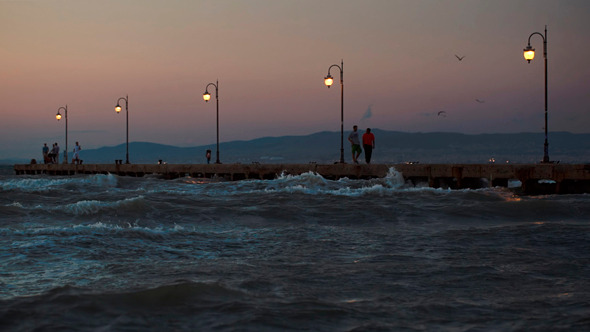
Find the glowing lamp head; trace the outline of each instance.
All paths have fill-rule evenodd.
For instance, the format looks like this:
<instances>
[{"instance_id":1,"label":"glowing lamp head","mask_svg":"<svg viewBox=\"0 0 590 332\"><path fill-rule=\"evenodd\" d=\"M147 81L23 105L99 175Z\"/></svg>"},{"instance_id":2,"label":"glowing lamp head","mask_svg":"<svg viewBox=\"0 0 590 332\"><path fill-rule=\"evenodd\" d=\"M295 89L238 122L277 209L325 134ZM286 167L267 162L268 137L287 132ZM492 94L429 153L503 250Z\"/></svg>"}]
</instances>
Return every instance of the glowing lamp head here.
<instances>
[{"instance_id":1,"label":"glowing lamp head","mask_svg":"<svg viewBox=\"0 0 590 332\"><path fill-rule=\"evenodd\" d=\"M530 61L534 59L535 53L535 49L529 45L523 50L524 52L524 56L525 60L527 60L529 64L530 62Z\"/></svg>"},{"instance_id":2,"label":"glowing lamp head","mask_svg":"<svg viewBox=\"0 0 590 332\"><path fill-rule=\"evenodd\" d=\"M332 85L334 80L333 81L333 77L329 74L323 79L325 80L325 84L328 88Z\"/></svg>"},{"instance_id":3,"label":"glowing lamp head","mask_svg":"<svg viewBox=\"0 0 590 332\"><path fill-rule=\"evenodd\" d=\"M211 96L211 94L206 91L203 95L203 98L205 102L208 102L210 100Z\"/></svg>"},{"instance_id":4,"label":"glowing lamp head","mask_svg":"<svg viewBox=\"0 0 590 332\"><path fill-rule=\"evenodd\" d=\"M59 121L62 117L62 116L59 112L58 110L58 113L56 115L56 119Z\"/></svg>"},{"instance_id":5,"label":"glowing lamp head","mask_svg":"<svg viewBox=\"0 0 590 332\"><path fill-rule=\"evenodd\" d=\"M120 105L118 103L115 108L115 110L117 113L121 112L122 109Z\"/></svg>"}]
</instances>

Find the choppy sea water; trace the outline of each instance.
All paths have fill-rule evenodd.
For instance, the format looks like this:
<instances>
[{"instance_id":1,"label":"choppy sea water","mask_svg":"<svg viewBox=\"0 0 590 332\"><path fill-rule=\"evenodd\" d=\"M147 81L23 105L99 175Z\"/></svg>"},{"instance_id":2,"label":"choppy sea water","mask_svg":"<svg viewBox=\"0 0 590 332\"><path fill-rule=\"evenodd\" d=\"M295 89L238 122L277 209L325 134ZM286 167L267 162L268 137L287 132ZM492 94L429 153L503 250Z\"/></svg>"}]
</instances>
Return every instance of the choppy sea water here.
<instances>
[{"instance_id":1,"label":"choppy sea water","mask_svg":"<svg viewBox=\"0 0 590 332\"><path fill-rule=\"evenodd\" d=\"M330 181L312 173L262 181L212 182L194 178L171 180L95 175L65 177L47 176L14 176L8 167L0 173L0 330L15 331L43 330L158 331L170 330L263 331L371 331L590 330L590 195L517 196L505 188L456 191L408 186L394 169L384 179Z\"/></svg>"}]
</instances>

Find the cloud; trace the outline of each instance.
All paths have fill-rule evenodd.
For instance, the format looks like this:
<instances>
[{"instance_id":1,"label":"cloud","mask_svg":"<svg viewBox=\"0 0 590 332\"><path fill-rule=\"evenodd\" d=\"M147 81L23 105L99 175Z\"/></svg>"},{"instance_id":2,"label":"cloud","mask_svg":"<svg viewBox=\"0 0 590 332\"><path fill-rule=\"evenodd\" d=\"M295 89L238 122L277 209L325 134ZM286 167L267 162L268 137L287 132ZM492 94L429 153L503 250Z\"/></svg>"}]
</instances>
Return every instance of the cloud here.
<instances>
[{"instance_id":1,"label":"cloud","mask_svg":"<svg viewBox=\"0 0 590 332\"><path fill-rule=\"evenodd\" d=\"M361 118L360 121L367 120L365 119L370 119L372 116L372 105L369 105L367 110Z\"/></svg>"}]
</instances>

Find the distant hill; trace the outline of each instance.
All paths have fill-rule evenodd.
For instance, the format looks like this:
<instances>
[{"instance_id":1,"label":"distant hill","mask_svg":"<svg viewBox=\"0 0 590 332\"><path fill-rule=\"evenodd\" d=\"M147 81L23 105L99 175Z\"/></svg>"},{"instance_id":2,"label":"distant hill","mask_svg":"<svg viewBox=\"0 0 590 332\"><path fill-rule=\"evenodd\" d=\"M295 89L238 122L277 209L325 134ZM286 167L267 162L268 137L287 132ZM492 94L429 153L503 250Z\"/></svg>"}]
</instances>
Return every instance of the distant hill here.
<instances>
[{"instance_id":1,"label":"distant hill","mask_svg":"<svg viewBox=\"0 0 590 332\"><path fill-rule=\"evenodd\" d=\"M494 158L496 162L535 163L543 158L544 133L486 134L471 135L456 133L411 133L373 129L376 139L376 148L373 154L373 163L396 163L414 161L425 163L487 163L490 158ZM220 162L225 163L307 163L311 162L324 163L332 163L340 160L340 132L321 132L310 135L298 136L265 137L247 141L237 141L220 143ZM132 142L129 147L131 163L157 163L159 159L169 163L206 163L205 150L212 149L212 162L215 161L216 145L207 145L195 147L180 147L144 142ZM551 132L549 136L549 155L552 160L567 163L590 163L590 134L574 134L566 132ZM114 163L115 158L125 160L125 144L82 151L81 156L85 163ZM344 138L344 156L346 163L351 161L350 145L347 140L348 130Z\"/></svg>"}]
</instances>

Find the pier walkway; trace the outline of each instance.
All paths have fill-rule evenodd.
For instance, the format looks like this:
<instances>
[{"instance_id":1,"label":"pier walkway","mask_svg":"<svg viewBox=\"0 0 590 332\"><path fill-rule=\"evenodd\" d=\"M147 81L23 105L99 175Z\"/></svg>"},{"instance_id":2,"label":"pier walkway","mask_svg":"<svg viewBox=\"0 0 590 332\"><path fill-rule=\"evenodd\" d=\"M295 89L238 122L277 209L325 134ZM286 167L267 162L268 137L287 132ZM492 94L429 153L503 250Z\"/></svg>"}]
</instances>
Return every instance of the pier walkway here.
<instances>
[{"instance_id":1,"label":"pier walkway","mask_svg":"<svg viewBox=\"0 0 590 332\"><path fill-rule=\"evenodd\" d=\"M590 164L385 164L374 164L370 165L360 164L242 164L84 164L80 165L70 164L23 164L13 165L16 175L33 175L37 174L58 175L97 174L112 174L139 177L152 174L169 179L187 176L202 178L214 178L222 180L273 179L283 174L297 175L308 172L314 172L328 179L337 179L345 177L352 179L384 178L392 168L403 175L405 181L415 185L425 185L436 188L462 189L467 188L473 189L494 186L508 186L509 182L519 180L521 184L520 190L526 194L567 194L590 193Z\"/></svg>"}]
</instances>

